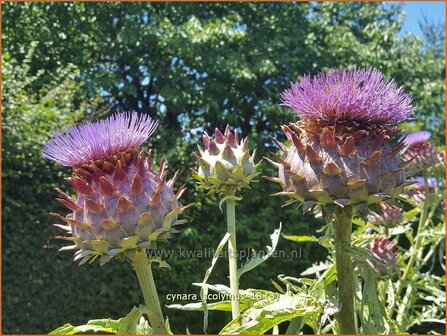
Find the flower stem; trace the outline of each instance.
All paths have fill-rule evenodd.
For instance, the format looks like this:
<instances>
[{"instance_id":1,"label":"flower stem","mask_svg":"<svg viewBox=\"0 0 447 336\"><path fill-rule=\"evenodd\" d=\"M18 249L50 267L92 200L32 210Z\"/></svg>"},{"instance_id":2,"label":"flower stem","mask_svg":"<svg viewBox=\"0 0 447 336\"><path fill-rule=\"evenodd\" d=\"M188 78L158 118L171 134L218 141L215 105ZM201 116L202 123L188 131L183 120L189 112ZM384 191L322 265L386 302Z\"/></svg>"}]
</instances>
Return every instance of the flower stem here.
<instances>
[{"instance_id":1,"label":"flower stem","mask_svg":"<svg viewBox=\"0 0 447 336\"><path fill-rule=\"evenodd\" d=\"M354 305L354 294L355 290L354 281L354 270L352 260L346 249L351 246L352 222L352 211L347 209L342 209L337 211L335 220L336 252L336 265L338 285L338 291L341 307L339 312L336 317L338 322L341 334L356 334L356 319Z\"/></svg>"},{"instance_id":2,"label":"flower stem","mask_svg":"<svg viewBox=\"0 0 447 336\"><path fill-rule=\"evenodd\" d=\"M238 293L239 287L237 272L237 260L236 237L236 231L235 208L235 200L230 197L230 198L226 200L227 224L227 231L230 235L228 243L229 263L230 289L231 294L231 298L232 316L233 320L240 316L239 295ZM228 192L226 196L234 196L234 192Z\"/></svg>"},{"instance_id":3,"label":"flower stem","mask_svg":"<svg viewBox=\"0 0 447 336\"><path fill-rule=\"evenodd\" d=\"M167 334L163 316L161 309L159 300L151 269L151 265L147 259L146 250L142 249L141 251L137 251L134 256L132 261L144 298L145 303L150 324L155 334Z\"/></svg>"}]
</instances>

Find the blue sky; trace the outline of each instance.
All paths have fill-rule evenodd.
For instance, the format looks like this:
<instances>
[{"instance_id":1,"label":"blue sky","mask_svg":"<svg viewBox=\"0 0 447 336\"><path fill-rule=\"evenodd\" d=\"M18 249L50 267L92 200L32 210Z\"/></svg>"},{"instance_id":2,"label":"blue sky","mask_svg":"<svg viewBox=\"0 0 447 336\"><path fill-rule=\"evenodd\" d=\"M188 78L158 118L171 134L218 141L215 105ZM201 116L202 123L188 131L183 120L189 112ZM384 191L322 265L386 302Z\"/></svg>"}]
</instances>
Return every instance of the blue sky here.
<instances>
[{"instance_id":1,"label":"blue sky","mask_svg":"<svg viewBox=\"0 0 447 336\"><path fill-rule=\"evenodd\" d=\"M428 18L436 22L442 21L445 22L445 2L405 2L403 10L406 14L406 17L404 25L402 29L402 33L410 32L416 35L421 36L421 32L417 21L421 21L424 15Z\"/></svg>"}]
</instances>

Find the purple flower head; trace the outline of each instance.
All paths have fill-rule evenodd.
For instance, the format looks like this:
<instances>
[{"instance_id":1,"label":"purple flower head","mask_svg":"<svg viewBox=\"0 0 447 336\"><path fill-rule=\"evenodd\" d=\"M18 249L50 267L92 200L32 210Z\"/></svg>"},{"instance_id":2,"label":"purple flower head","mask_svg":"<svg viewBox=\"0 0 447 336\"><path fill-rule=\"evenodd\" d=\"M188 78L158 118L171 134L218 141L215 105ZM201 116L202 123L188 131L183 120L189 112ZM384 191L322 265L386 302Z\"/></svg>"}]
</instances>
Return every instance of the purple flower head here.
<instances>
[{"instance_id":1,"label":"purple flower head","mask_svg":"<svg viewBox=\"0 0 447 336\"><path fill-rule=\"evenodd\" d=\"M140 115L135 112L124 112L117 113L103 120L92 123L69 127L61 132L54 135L45 145L42 155L46 158L54 161L64 166L76 167L93 160L104 159L116 153L137 148L152 135L159 123L153 120L147 115Z\"/></svg>"},{"instance_id":2,"label":"purple flower head","mask_svg":"<svg viewBox=\"0 0 447 336\"><path fill-rule=\"evenodd\" d=\"M444 161L444 156L442 152L440 152L428 141L431 137L431 133L427 131L421 131L417 132L411 133L405 136L400 139L407 147L404 152L402 156L403 161L407 163L407 168L415 170L427 168L434 165L438 165Z\"/></svg>"},{"instance_id":3,"label":"purple flower head","mask_svg":"<svg viewBox=\"0 0 447 336\"><path fill-rule=\"evenodd\" d=\"M434 188L436 187L440 187L440 188L444 187L444 182L440 181L434 177L428 177L426 182L424 178L425 177L420 176L419 177L415 177L413 180L413 189L411 194L410 195L413 200L418 203L422 203L424 202L426 197L425 193L425 189L426 183L427 181L427 190L429 193L433 192Z\"/></svg>"},{"instance_id":4,"label":"purple flower head","mask_svg":"<svg viewBox=\"0 0 447 336\"><path fill-rule=\"evenodd\" d=\"M307 75L298 83L292 83L291 88L284 91L281 98L283 105L291 108L303 117L319 119L330 121L352 121L360 123L391 124L408 119L415 110L411 104L412 100L411 96L405 93L402 87L398 87L393 79L385 79L381 72L371 67L351 70L332 69L327 73L320 73L314 77Z\"/></svg>"},{"instance_id":5,"label":"purple flower head","mask_svg":"<svg viewBox=\"0 0 447 336\"><path fill-rule=\"evenodd\" d=\"M441 187L443 186L443 184L440 180L439 182L435 177L428 177L427 180L427 186L429 190L435 188L436 186ZM420 176L414 178L414 186L418 189L422 190L423 191L425 187L425 181L424 177Z\"/></svg>"},{"instance_id":6,"label":"purple flower head","mask_svg":"<svg viewBox=\"0 0 447 336\"><path fill-rule=\"evenodd\" d=\"M402 138L405 144L408 146L424 143L425 143L430 139L431 135L431 133L427 131L421 131L417 132L411 133Z\"/></svg>"}]
</instances>

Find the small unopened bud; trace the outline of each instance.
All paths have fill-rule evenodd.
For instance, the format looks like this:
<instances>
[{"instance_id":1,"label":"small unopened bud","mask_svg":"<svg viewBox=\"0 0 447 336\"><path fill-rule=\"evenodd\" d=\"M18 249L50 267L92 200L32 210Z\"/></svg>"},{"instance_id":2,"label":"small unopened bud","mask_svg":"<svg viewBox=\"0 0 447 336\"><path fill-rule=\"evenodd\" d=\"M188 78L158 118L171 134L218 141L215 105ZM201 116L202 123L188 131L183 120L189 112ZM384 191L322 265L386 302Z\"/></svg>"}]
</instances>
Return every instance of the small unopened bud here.
<instances>
[{"instance_id":1,"label":"small unopened bud","mask_svg":"<svg viewBox=\"0 0 447 336\"><path fill-rule=\"evenodd\" d=\"M403 218L403 209L399 206L391 204L383 203L379 203L380 212L374 212L372 210L368 216L368 220L373 224L376 225L389 227L393 227L400 224Z\"/></svg>"},{"instance_id":2,"label":"small unopened bud","mask_svg":"<svg viewBox=\"0 0 447 336\"><path fill-rule=\"evenodd\" d=\"M235 191L247 186L259 173L256 171L260 164L254 162L254 155L251 155L248 145L248 140L245 138L240 141L236 132L232 133L228 125L223 133L216 128L214 139L205 134L203 138L204 139L205 149L200 155L196 155L196 158L199 163L199 170L192 175L200 182L201 187L220 194L224 194L230 191Z\"/></svg>"},{"instance_id":3,"label":"small unopened bud","mask_svg":"<svg viewBox=\"0 0 447 336\"><path fill-rule=\"evenodd\" d=\"M370 260L369 262L376 272L385 277L392 277L397 271L398 266L397 263L397 253L394 252L395 242L390 242L387 238L383 236L379 236L372 241L367 247L378 260Z\"/></svg>"}]
</instances>

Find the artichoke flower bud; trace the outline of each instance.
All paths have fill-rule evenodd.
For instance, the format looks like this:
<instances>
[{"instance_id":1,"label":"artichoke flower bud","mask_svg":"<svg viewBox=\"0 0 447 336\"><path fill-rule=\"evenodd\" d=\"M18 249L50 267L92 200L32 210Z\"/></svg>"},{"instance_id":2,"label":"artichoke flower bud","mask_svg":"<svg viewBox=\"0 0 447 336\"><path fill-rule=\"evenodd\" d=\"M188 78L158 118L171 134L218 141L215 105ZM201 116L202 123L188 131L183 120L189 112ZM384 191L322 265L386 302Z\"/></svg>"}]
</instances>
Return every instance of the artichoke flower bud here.
<instances>
[{"instance_id":1,"label":"artichoke flower bud","mask_svg":"<svg viewBox=\"0 0 447 336\"><path fill-rule=\"evenodd\" d=\"M368 246L368 248L372 253L380 261L372 260L368 260L369 263L378 274L384 277L392 277L396 274L398 269L397 260L397 255L394 251L396 244L395 242L390 242L387 238L383 236L379 236L372 241Z\"/></svg>"},{"instance_id":2,"label":"artichoke flower bud","mask_svg":"<svg viewBox=\"0 0 447 336\"><path fill-rule=\"evenodd\" d=\"M198 146L199 154L194 152L193 154L199 164L198 170L193 172L193 176L198 180L202 188L206 189L213 193L225 194L229 192L233 192L245 187L248 188L250 183L259 173L256 171L259 166L261 161L254 163L256 149L251 155L247 137L239 141L237 131L231 132L228 125L223 133L216 127L214 139L205 132L203 136L203 143L205 148Z\"/></svg>"},{"instance_id":3,"label":"artichoke flower bud","mask_svg":"<svg viewBox=\"0 0 447 336\"><path fill-rule=\"evenodd\" d=\"M411 199L412 199L417 203L424 203L427 196L426 191L430 194L434 191L436 187L443 187L444 185L443 181L439 181L434 177L429 177L426 179L422 176L418 176L413 179L413 184L411 185L411 189L412 193L410 195Z\"/></svg>"},{"instance_id":4,"label":"artichoke flower bud","mask_svg":"<svg viewBox=\"0 0 447 336\"><path fill-rule=\"evenodd\" d=\"M402 139L407 147L402 156L403 161L407 162L407 166L409 170L416 171L422 169L440 165L446 162L443 153L438 151L429 141L431 133L427 131L418 131L420 132L409 133L406 137Z\"/></svg>"},{"instance_id":5,"label":"artichoke flower bud","mask_svg":"<svg viewBox=\"0 0 447 336\"><path fill-rule=\"evenodd\" d=\"M62 190L56 189L62 197L56 199L72 212L66 216L55 213L52 214L67 224L55 224L60 228L68 232L68 236L56 237L65 240L72 241L75 245L64 247L60 250L78 250L75 254L75 260L82 260L80 264L100 258L101 265L116 256L131 256L137 248L156 248L156 242L165 242L177 231L173 226L187 222L178 219L178 215L186 208L179 204L178 199L185 189L183 185L176 194L172 188L178 173L171 180L167 180L167 174L163 158L157 172L151 171L151 155L145 156L144 152L138 153L138 148L155 130L157 123L147 117L139 116L135 113L119 113L105 120L90 124L72 127L54 136L45 146L43 156L59 163L73 168L73 176L65 180L77 191L74 199Z\"/></svg>"},{"instance_id":6,"label":"artichoke flower bud","mask_svg":"<svg viewBox=\"0 0 447 336\"><path fill-rule=\"evenodd\" d=\"M371 211L369 215L368 214L368 219L372 224L380 226L389 227L394 227L400 224L403 218L403 209L399 206L393 204L383 203L379 204L380 211L377 212Z\"/></svg>"},{"instance_id":7,"label":"artichoke flower bud","mask_svg":"<svg viewBox=\"0 0 447 336\"><path fill-rule=\"evenodd\" d=\"M406 181L405 167L400 157L406 146L403 141L392 142L401 130L394 125L398 122L408 119L414 109L411 105L411 97L406 94L391 80L385 80L379 71L371 69L360 69L351 71L333 70L326 74L320 73L315 77L305 76L300 83L294 84L282 94L283 105L290 107L302 118L298 121L282 127L289 144L276 141L285 156L281 157L273 153L277 161L267 160L278 169L278 178L268 178L282 185L283 191L274 196L287 196L291 199L285 204L301 203L304 211L322 212L326 218L332 217L336 208L349 206L354 208L359 215L367 216L371 207L389 198L394 198L403 192Z\"/></svg>"}]
</instances>

